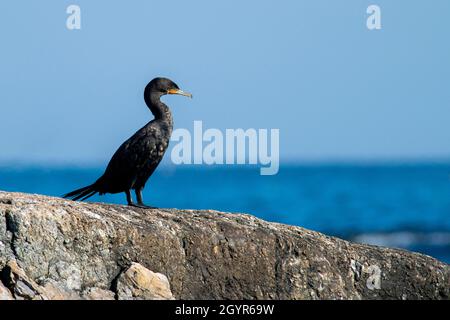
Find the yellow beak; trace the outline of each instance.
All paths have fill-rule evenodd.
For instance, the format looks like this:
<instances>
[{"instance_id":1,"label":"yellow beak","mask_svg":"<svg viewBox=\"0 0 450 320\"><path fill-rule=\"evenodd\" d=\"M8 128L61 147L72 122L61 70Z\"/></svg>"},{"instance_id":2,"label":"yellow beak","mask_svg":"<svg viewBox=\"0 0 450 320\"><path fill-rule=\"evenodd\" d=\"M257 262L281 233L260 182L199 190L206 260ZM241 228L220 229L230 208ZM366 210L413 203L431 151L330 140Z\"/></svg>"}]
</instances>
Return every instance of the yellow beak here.
<instances>
[{"instance_id":1,"label":"yellow beak","mask_svg":"<svg viewBox=\"0 0 450 320\"><path fill-rule=\"evenodd\" d=\"M167 94L176 94L181 95L192 98L192 94L178 89L169 89L167 92Z\"/></svg>"}]
</instances>

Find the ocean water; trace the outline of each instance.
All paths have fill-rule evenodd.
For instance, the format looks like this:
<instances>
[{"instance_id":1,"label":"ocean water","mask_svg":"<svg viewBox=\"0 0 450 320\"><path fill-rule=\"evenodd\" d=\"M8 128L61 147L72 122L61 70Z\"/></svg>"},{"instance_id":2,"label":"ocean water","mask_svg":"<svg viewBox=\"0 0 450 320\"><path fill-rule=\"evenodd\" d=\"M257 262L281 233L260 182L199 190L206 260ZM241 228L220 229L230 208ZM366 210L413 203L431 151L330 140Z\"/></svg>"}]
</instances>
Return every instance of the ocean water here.
<instances>
[{"instance_id":1,"label":"ocean water","mask_svg":"<svg viewBox=\"0 0 450 320\"><path fill-rule=\"evenodd\" d=\"M158 169L148 182L144 194L144 200L152 206L199 209L215 209L224 211L249 213L266 220L300 226L358 242L408 249L427 254L445 262L450 263L450 164L392 165L300 165L282 166L276 176L260 176L258 167L235 167L166 166ZM0 167L0 190L15 191L58 196L91 183L103 173L103 168L17 168ZM93 197L88 200L125 204L124 194Z\"/></svg>"}]
</instances>

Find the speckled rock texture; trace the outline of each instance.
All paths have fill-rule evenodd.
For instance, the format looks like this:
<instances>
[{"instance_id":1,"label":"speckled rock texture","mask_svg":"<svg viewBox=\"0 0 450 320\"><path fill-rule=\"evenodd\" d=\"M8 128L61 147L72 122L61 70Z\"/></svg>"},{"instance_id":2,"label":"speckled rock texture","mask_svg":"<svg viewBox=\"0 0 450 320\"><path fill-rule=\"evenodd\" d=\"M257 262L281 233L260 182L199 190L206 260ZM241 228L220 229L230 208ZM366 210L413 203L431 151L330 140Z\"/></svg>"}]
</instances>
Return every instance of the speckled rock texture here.
<instances>
[{"instance_id":1,"label":"speckled rock texture","mask_svg":"<svg viewBox=\"0 0 450 320\"><path fill-rule=\"evenodd\" d=\"M83 203L36 195L0 192L0 299L248 299L450 299L450 267L428 256L405 251L352 243L298 227L266 222L246 214L233 214L207 210L153 209L149 210L97 203Z\"/></svg>"}]
</instances>

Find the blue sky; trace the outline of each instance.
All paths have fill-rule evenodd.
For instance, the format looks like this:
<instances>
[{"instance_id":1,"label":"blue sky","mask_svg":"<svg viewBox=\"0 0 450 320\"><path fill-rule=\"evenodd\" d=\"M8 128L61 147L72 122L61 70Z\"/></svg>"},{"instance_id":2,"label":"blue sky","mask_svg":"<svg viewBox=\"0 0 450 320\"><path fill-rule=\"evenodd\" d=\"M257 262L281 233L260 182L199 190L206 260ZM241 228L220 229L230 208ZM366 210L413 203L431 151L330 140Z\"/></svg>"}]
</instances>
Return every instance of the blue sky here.
<instances>
[{"instance_id":1,"label":"blue sky","mask_svg":"<svg viewBox=\"0 0 450 320\"><path fill-rule=\"evenodd\" d=\"M280 154L283 161L390 160L450 159L450 62L450 44L448 40L450 2L445 0L427 1L337 1L333 0L283 1L181 1L18 1L2 1L0 5L0 111L0 163L16 163L89 165L104 164L121 143L152 118L143 101L143 88L154 76L167 76L195 95L193 100L177 97L166 97L165 101L173 110L176 128L192 128L193 120L202 120L205 128L280 128ZM382 14L382 30L370 31L366 28L366 8L371 4L380 5ZM81 30L66 29L66 7L74 3L81 7Z\"/></svg>"}]
</instances>

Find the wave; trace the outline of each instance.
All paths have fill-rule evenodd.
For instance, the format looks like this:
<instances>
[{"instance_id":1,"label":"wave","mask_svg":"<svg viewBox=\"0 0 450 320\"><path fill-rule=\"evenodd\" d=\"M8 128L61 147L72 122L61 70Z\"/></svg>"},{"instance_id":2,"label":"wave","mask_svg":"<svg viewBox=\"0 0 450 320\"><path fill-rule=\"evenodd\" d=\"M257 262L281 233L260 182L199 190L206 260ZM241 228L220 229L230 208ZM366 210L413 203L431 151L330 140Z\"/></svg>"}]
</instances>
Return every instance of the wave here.
<instances>
[{"instance_id":1,"label":"wave","mask_svg":"<svg viewBox=\"0 0 450 320\"><path fill-rule=\"evenodd\" d=\"M380 233L364 233L352 236L351 240L355 242L374 245L390 247L396 247L405 248L421 246L450 246L450 232L423 232L401 231L396 232Z\"/></svg>"}]
</instances>

